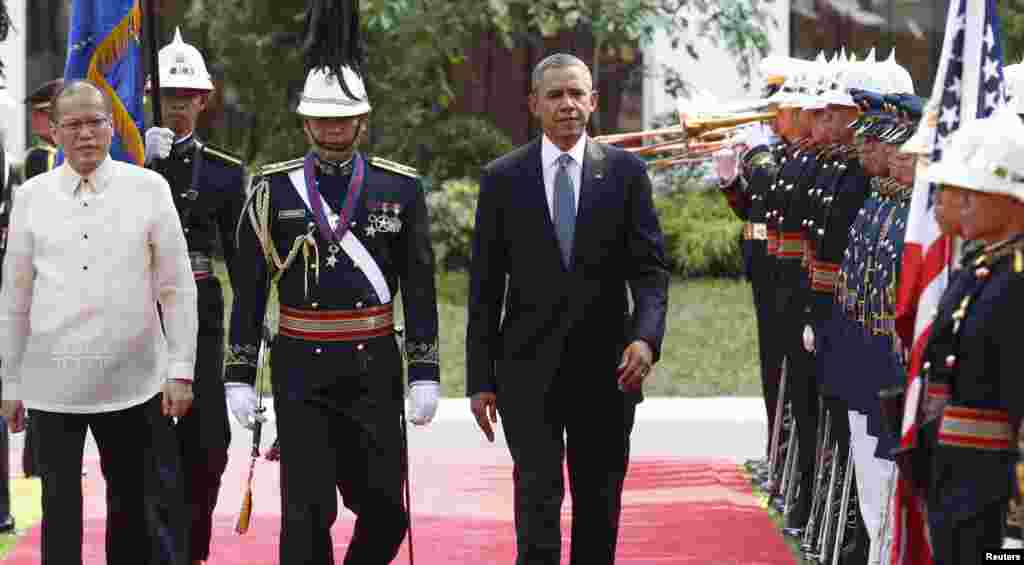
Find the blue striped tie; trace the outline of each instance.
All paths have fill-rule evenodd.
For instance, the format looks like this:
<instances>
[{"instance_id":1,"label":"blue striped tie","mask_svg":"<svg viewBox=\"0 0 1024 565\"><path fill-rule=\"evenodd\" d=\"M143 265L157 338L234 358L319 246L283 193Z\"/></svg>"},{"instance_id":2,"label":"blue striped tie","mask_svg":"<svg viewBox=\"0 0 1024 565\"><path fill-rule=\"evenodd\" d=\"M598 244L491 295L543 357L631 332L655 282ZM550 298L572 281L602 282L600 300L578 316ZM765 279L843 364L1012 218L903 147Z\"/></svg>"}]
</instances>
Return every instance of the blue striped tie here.
<instances>
[{"instance_id":1,"label":"blue striped tie","mask_svg":"<svg viewBox=\"0 0 1024 565\"><path fill-rule=\"evenodd\" d=\"M562 154L558 160L558 169L555 176L554 191L555 225L565 266L569 268L571 264L576 215L576 209L573 185L568 173L568 165L574 161L569 154Z\"/></svg>"}]
</instances>

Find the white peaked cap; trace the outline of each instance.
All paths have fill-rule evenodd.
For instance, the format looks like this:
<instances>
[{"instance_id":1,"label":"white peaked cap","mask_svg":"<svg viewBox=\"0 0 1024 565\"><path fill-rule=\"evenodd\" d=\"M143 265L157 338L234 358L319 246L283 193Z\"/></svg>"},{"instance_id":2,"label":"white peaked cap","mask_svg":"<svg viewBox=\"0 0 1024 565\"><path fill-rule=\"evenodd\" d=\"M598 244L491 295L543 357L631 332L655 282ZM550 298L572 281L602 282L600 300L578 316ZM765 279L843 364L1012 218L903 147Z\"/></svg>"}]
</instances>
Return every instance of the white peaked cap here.
<instances>
[{"instance_id":1,"label":"white peaked cap","mask_svg":"<svg viewBox=\"0 0 1024 565\"><path fill-rule=\"evenodd\" d=\"M943 153L942 160L928 168L927 177L930 182L951 185L975 191L1008 195L1024 202L1024 125L1011 108L1002 106L991 117L966 122L952 135Z\"/></svg>"},{"instance_id":2,"label":"white peaked cap","mask_svg":"<svg viewBox=\"0 0 1024 565\"><path fill-rule=\"evenodd\" d=\"M213 91L214 87L202 56L196 48L184 42L180 32L180 28L176 28L174 39L159 51L158 56L160 83L160 88L177 88Z\"/></svg>"}]
</instances>

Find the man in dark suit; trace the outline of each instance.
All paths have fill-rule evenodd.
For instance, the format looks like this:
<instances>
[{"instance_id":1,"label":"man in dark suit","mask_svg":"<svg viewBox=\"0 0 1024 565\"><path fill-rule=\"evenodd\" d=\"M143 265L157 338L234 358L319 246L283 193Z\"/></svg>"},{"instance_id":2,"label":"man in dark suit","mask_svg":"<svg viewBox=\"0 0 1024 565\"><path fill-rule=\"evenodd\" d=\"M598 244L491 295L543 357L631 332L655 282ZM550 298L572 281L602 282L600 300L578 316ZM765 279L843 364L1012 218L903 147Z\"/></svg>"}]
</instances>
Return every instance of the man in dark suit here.
<instances>
[{"instance_id":1,"label":"man in dark suit","mask_svg":"<svg viewBox=\"0 0 1024 565\"><path fill-rule=\"evenodd\" d=\"M555 54L541 61L534 70L529 105L545 132L542 137L486 166L482 176L473 245L467 336L467 391L476 421L490 442L499 411L514 464L515 512L519 565L558 564L561 551L560 510L564 496L563 458L567 458L573 506L571 564L613 564L635 406L642 399L641 386L659 355L665 328L668 278L662 234L653 204L651 184L643 162L625 151L596 143L584 134L588 119L598 104L588 67L573 55Z\"/></svg>"}]
</instances>

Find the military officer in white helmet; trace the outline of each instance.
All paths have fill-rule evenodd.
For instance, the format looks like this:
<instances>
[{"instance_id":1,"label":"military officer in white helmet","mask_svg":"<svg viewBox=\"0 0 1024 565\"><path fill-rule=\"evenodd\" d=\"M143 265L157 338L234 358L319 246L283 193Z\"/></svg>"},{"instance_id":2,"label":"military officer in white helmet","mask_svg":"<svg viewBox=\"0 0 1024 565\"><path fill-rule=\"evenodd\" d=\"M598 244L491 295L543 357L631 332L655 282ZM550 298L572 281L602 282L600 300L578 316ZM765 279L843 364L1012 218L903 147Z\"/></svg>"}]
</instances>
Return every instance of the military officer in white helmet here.
<instances>
[{"instance_id":1,"label":"military officer in white helmet","mask_svg":"<svg viewBox=\"0 0 1024 565\"><path fill-rule=\"evenodd\" d=\"M314 68L308 74L297 110L311 149L304 157L264 167L256 177L239 225L236 270L240 282L234 296L227 377L229 385L253 390L269 290L276 284L280 306L279 330L272 346L274 404L280 451L283 526L279 546L280 563L334 564L330 529L337 516L337 492L358 518L344 564L385 565L395 558L409 525L403 490L407 469L403 415L403 365L394 320L394 295L401 293L404 316L403 348L406 356L410 406L408 419L419 426L429 423L436 412L440 386L434 256L429 239L429 221L423 190L416 170L388 161L364 156L357 148L371 109L361 77L346 65L342 71L345 89L334 72Z\"/></svg>"},{"instance_id":2,"label":"military officer in white helmet","mask_svg":"<svg viewBox=\"0 0 1024 565\"><path fill-rule=\"evenodd\" d=\"M188 245L189 254L198 294L199 325L192 410L176 424L190 517L190 559L193 564L201 564L209 557L213 514L227 461L230 438L224 386L224 295L221 281L213 273L212 260L220 249L230 274L234 270L235 228L245 199L244 168L240 159L199 139L195 133L196 123L214 88L202 56L196 48L184 42L178 29L173 41L158 52L162 122L168 127L152 127L145 133L146 166L160 173L169 183ZM248 390L228 385L227 398L235 412L243 411L255 398Z\"/></svg>"}]
</instances>

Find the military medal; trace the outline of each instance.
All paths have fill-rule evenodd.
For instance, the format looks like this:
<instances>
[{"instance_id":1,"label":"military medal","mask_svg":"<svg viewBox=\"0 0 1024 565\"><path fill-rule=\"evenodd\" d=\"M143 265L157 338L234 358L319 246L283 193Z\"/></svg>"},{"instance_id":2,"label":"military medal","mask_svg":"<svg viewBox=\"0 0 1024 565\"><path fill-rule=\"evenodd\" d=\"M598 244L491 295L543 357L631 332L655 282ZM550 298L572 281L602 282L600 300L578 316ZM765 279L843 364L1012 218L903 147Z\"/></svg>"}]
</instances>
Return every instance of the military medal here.
<instances>
[{"instance_id":1,"label":"military medal","mask_svg":"<svg viewBox=\"0 0 1024 565\"><path fill-rule=\"evenodd\" d=\"M326 215L324 208L325 203L317 187L317 183L314 171L315 155L311 150L306 156L304 162L304 171L308 201L312 209L315 221L323 239L329 242L328 251L328 256L325 261L329 268L334 268L338 262L337 254L341 251L340 243L349 226L349 220L353 214L361 192L365 173L365 163L360 153L356 152L352 158L353 173L349 183L348 192L342 210L337 214Z\"/></svg>"}]
</instances>

